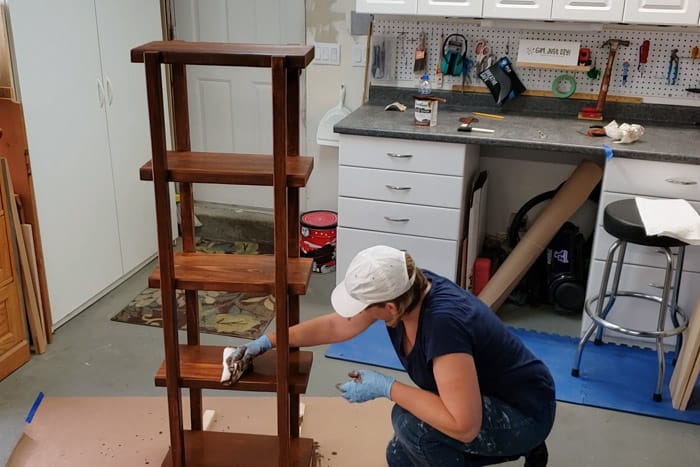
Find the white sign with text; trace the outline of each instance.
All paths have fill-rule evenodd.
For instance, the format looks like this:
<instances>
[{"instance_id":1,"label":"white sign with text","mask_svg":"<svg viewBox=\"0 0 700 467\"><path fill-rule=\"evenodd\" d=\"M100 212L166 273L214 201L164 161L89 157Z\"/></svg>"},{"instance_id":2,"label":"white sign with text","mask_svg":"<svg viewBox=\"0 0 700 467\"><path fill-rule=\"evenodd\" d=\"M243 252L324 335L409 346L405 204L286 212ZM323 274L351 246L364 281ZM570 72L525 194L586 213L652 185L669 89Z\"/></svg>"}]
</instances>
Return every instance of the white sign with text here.
<instances>
[{"instance_id":1,"label":"white sign with text","mask_svg":"<svg viewBox=\"0 0 700 467\"><path fill-rule=\"evenodd\" d=\"M580 43L567 41L535 40L521 39L519 43L518 56L517 62L522 63L544 64L574 66L578 65L578 58Z\"/></svg>"}]
</instances>

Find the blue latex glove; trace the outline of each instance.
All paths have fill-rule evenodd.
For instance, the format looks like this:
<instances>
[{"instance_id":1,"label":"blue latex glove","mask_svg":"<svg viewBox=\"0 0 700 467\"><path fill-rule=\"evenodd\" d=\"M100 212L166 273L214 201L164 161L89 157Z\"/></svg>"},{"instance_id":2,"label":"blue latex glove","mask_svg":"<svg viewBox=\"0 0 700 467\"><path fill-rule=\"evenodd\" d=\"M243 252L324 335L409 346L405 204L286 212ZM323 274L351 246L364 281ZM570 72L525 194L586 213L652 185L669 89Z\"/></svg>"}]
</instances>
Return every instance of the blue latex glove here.
<instances>
[{"instance_id":1,"label":"blue latex glove","mask_svg":"<svg viewBox=\"0 0 700 467\"><path fill-rule=\"evenodd\" d=\"M245 344L246 350L245 356L248 357L253 358L264 353L272 348L272 344L270 340L267 336L268 335L264 335L259 338L253 341L249 342Z\"/></svg>"},{"instance_id":2,"label":"blue latex glove","mask_svg":"<svg viewBox=\"0 0 700 467\"><path fill-rule=\"evenodd\" d=\"M338 389L342 392L342 396L350 402L355 403L365 402L380 397L391 398L391 387L396 378L369 370L360 370L357 377L350 376L352 379L338 385Z\"/></svg>"}]
</instances>

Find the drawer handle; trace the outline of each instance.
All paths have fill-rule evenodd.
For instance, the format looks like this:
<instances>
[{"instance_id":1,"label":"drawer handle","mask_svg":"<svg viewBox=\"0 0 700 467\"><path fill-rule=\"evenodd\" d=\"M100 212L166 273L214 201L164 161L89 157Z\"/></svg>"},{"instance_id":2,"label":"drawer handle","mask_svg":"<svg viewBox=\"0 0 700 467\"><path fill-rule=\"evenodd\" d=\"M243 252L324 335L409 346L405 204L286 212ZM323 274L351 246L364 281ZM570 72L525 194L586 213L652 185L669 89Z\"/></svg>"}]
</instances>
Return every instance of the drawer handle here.
<instances>
[{"instance_id":1,"label":"drawer handle","mask_svg":"<svg viewBox=\"0 0 700 467\"><path fill-rule=\"evenodd\" d=\"M410 158L414 156L411 154L403 154L390 152L386 152L387 156L394 158Z\"/></svg>"},{"instance_id":2,"label":"drawer handle","mask_svg":"<svg viewBox=\"0 0 700 467\"><path fill-rule=\"evenodd\" d=\"M409 186L400 186L392 185L386 184L388 185L384 185L389 189L399 191L404 191L409 190L412 188Z\"/></svg>"},{"instance_id":3,"label":"drawer handle","mask_svg":"<svg viewBox=\"0 0 700 467\"><path fill-rule=\"evenodd\" d=\"M657 248L656 253L662 254L665 254L665 251L660 249L658 249ZM671 256L678 256L678 253L676 252L671 252Z\"/></svg>"},{"instance_id":4,"label":"drawer handle","mask_svg":"<svg viewBox=\"0 0 700 467\"><path fill-rule=\"evenodd\" d=\"M408 222L411 220L408 218L393 218L388 216L384 216L385 220L392 222L399 222L403 223Z\"/></svg>"},{"instance_id":5,"label":"drawer handle","mask_svg":"<svg viewBox=\"0 0 700 467\"><path fill-rule=\"evenodd\" d=\"M668 178L664 180L669 183L680 185L697 185L698 182L694 180L689 179L677 178Z\"/></svg>"},{"instance_id":6,"label":"drawer handle","mask_svg":"<svg viewBox=\"0 0 700 467\"><path fill-rule=\"evenodd\" d=\"M659 284L653 283L649 283L648 286L654 288L659 289L663 289L664 287L664 286ZM674 288L675 287L671 285L670 288L670 290L673 290Z\"/></svg>"}]
</instances>

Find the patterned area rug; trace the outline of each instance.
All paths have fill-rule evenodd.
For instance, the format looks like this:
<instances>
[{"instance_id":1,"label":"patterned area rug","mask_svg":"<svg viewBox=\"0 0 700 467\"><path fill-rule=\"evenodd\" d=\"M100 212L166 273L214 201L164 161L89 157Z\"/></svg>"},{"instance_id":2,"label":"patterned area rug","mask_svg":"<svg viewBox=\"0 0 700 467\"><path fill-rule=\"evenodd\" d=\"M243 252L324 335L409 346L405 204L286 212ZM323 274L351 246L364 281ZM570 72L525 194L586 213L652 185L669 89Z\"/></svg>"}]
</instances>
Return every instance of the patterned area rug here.
<instances>
[{"instance_id":1,"label":"patterned area rug","mask_svg":"<svg viewBox=\"0 0 700 467\"><path fill-rule=\"evenodd\" d=\"M264 294L206 291L199 291L200 311L200 332L252 339L260 337L275 316L273 295ZM162 326L160 289L147 288L137 296L122 310L110 319L113 321L158 327ZM197 244L197 251L225 254L271 254L273 250L272 245L268 245L248 242L221 242L202 239ZM185 306L185 292L178 289L176 293L178 305L178 322L182 330L186 329Z\"/></svg>"}]
</instances>

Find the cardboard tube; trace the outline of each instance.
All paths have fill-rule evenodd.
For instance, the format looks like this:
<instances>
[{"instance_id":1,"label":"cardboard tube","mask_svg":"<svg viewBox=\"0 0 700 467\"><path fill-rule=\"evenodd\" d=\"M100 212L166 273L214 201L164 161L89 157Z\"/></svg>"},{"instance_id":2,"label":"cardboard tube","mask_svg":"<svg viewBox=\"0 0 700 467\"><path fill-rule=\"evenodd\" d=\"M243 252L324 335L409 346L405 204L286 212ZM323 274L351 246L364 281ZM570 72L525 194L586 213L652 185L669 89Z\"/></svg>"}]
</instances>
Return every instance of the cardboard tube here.
<instances>
[{"instance_id":1,"label":"cardboard tube","mask_svg":"<svg viewBox=\"0 0 700 467\"><path fill-rule=\"evenodd\" d=\"M603 170L600 166L590 161L585 160L578 166L553 198L541 212L533 224L509 255L480 293L479 298L493 309L497 311L517 284L527 272L561 227L586 200L602 177Z\"/></svg>"}]
</instances>

